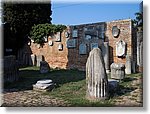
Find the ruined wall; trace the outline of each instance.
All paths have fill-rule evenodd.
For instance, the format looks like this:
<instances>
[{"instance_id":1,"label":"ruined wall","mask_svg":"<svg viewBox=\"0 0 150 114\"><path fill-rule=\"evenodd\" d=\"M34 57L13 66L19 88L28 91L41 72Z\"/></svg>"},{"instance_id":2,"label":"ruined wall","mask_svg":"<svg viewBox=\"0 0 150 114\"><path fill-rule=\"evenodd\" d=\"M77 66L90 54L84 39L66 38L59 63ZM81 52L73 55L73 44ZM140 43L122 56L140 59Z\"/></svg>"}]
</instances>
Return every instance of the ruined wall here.
<instances>
[{"instance_id":1,"label":"ruined wall","mask_svg":"<svg viewBox=\"0 0 150 114\"><path fill-rule=\"evenodd\" d=\"M52 68L59 68L66 69L68 65L68 49L66 47L66 43L65 32L62 32L61 35L61 37L60 41L56 41L56 37L55 35L53 36L49 36L48 38L48 42L43 45L43 47L39 47L39 45L35 43L32 42L30 47L33 54L37 55L35 56L39 55L43 55L46 62L48 62L49 66ZM63 44L61 45L63 45L63 49L61 50L58 49L59 45ZM52 42L52 43L50 46L49 43Z\"/></svg>"},{"instance_id":2,"label":"ruined wall","mask_svg":"<svg viewBox=\"0 0 150 114\"><path fill-rule=\"evenodd\" d=\"M132 43L133 45L132 40L132 23L130 19L126 19L128 20L121 20L117 21L107 22L107 28L105 41L108 41L109 42L110 56L110 65L112 62L119 63L125 63L126 61L126 57L117 57L116 54L116 43L120 40L122 39L126 44L127 48L126 47L126 52L125 56L126 55L132 56L133 51L132 48L133 47ZM117 38L114 37L112 33L112 30L113 26L117 26L117 27L120 31L120 32Z\"/></svg>"},{"instance_id":3,"label":"ruined wall","mask_svg":"<svg viewBox=\"0 0 150 114\"><path fill-rule=\"evenodd\" d=\"M97 47L101 48L103 42L109 42L109 58L110 64L113 62L119 63L118 62L124 63L126 62L126 58L125 57L119 58L116 56L116 42L117 42L122 39L126 44L127 48L126 52L126 56L127 54L132 56L132 24L130 19L126 19L128 20L121 20L109 22L104 22L80 25L70 26L63 32L62 32L60 36L59 33L56 35L48 37L48 42L47 42L43 45L44 46L39 48L38 46L39 45L32 42L30 47L33 54L38 55L44 55L45 61L47 61L51 68L58 68L67 69L76 68L80 70L85 70L85 66L89 53L92 49L93 47ZM112 28L113 26L117 26L120 31L120 32L117 38L115 38L112 34ZM63 49L57 49L60 48L62 47L58 45L63 45Z\"/></svg>"}]
</instances>

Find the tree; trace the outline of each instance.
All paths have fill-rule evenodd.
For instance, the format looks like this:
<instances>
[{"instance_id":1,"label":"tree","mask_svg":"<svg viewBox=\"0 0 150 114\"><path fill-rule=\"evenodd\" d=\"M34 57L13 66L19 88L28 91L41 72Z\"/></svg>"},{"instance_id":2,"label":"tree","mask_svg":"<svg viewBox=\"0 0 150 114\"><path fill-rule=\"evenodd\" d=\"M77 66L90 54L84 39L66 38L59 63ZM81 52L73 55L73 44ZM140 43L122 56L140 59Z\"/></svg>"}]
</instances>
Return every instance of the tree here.
<instances>
[{"instance_id":1,"label":"tree","mask_svg":"<svg viewBox=\"0 0 150 114\"><path fill-rule=\"evenodd\" d=\"M46 24L41 24L35 25L33 26L30 32L30 36L32 40L36 43L39 43L37 44L44 45L42 44L46 41L42 38L47 37L50 35L53 35L58 32L61 32L66 29L66 26L64 25L59 25L44 23Z\"/></svg>"},{"instance_id":2,"label":"tree","mask_svg":"<svg viewBox=\"0 0 150 114\"><path fill-rule=\"evenodd\" d=\"M51 19L50 15L52 14L51 8L51 4L49 3L40 4L36 3L32 4L27 4L13 3L9 2L8 4L7 2L3 4L3 13L2 17L3 17L4 28L4 44L5 48L8 44L8 40L7 42L5 42L6 40L5 39L10 40L10 41L13 40L12 48L15 48L16 50L22 47L26 40L26 37L29 33L32 27L33 26L37 24L51 23ZM7 26L4 25L7 24Z\"/></svg>"},{"instance_id":3,"label":"tree","mask_svg":"<svg viewBox=\"0 0 150 114\"><path fill-rule=\"evenodd\" d=\"M143 31L143 13L141 13L137 12L136 14L135 12L136 19L133 20L133 24L134 23L136 28L141 27Z\"/></svg>"}]
</instances>

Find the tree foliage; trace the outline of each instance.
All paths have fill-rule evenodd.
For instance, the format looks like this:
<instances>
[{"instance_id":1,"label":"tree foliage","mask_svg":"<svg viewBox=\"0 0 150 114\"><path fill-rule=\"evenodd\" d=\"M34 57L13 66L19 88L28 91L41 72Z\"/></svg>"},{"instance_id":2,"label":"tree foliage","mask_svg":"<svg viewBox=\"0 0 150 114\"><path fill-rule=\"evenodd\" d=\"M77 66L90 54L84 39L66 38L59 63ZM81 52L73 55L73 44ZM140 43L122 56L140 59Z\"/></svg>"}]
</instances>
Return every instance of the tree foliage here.
<instances>
[{"instance_id":1,"label":"tree foliage","mask_svg":"<svg viewBox=\"0 0 150 114\"><path fill-rule=\"evenodd\" d=\"M133 21L135 25L135 27L142 27L143 29L143 13L137 12L136 14L135 12L136 19L133 20Z\"/></svg>"},{"instance_id":2,"label":"tree foliage","mask_svg":"<svg viewBox=\"0 0 150 114\"><path fill-rule=\"evenodd\" d=\"M4 31L4 39L5 39L9 40L13 40L17 43L11 44L14 46L11 48L19 48L23 45L26 40L26 36L28 35L30 31L32 26L36 24L40 24L49 23L51 22L51 20L50 16L52 12L51 9L51 4L49 3L40 4L36 3L32 4L25 4L6 2L7 3L3 3L3 15ZM5 48L6 47L10 46L10 44L5 42L5 40L4 41ZM4 25L7 24L7 27ZM7 32L9 31L10 33ZM8 38L5 38L6 37Z\"/></svg>"},{"instance_id":3,"label":"tree foliage","mask_svg":"<svg viewBox=\"0 0 150 114\"><path fill-rule=\"evenodd\" d=\"M64 25L57 25L51 24L45 23L47 24L41 24L35 25L33 26L31 32L30 30L30 35L31 39L33 39L35 43L42 44L44 43L44 39L43 39L46 35L46 37L52 34L55 34L57 32L62 32L65 28L66 30L66 26Z\"/></svg>"}]
</instances>

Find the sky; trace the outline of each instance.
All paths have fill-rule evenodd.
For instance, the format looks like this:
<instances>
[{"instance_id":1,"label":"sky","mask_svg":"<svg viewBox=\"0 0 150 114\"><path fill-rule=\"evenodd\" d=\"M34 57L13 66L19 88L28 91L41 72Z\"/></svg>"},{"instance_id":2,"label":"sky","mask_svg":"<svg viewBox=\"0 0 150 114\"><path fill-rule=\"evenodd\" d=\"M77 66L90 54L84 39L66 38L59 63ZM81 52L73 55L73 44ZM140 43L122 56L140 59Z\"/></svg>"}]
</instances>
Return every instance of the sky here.
<instances>
[{"instance_id":1,"label":"sky","mask_svg":"<svg viewBox=\"0 0 150 114\"><path fill-rule=\"evenodd\" d=\"M94 2L87 2L89 1L83 2L79 2L79 0L75 1L77 2L57 2L53 0L52 1L52 16L51 14L52 19L52 23L55 24L56 24L75 25L91 23L102 22L107 22L115 20L124 19L135 19L135 13L138 12L139 12L139 4L140 4L142 0L130 0L130 2L127 0L123 2L99 2L98 0ZM83 0L80 0L81 1Z\"/></svg>"},{"instance_id":2,"label":"sky","mask_svg":"<svg viewBox=\"0 0 150 114\"><path fill-rule=\"evenodd\" d=\"M134 19L135 17L135 13L139 11L139 5L142 0L75 0L75 3L74 0L51 0L52 2L52 16L51 14L52 19L52 23L55 24L74 25L84 24L91 23L101 22L105 22L122 19L130 19L128 18ZM1 24L1 18L0 20L0 26ZM1 11L0 14L1 16Z\"/></svg>"}]
</instances>

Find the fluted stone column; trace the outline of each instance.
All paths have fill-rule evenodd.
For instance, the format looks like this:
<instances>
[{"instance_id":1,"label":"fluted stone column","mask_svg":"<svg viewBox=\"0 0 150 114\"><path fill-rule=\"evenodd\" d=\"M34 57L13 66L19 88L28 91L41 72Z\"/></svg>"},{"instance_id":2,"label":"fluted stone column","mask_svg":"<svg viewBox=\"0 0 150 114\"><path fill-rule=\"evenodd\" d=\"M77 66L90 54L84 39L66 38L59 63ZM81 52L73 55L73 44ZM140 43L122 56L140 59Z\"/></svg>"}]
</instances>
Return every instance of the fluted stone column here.
<instances>
[{"instance_id":1,"label":"fluted stone column","mask_svg":"<svg viewBox=\"0 0 150 114\"><path fill-rule=\"evenodd\" d=\"M131 56L128 56L127 54L126 58L125 71L126 74L131 74L132 72L131 73L132 65L131 67L132 63L131 65L132 60L131 62Z\"/></svg>"},{"instance_id":2,"label":"fluted stone column","mask_svg":"<svg viewBox=\"0 0 150 114\"><path fill-rule=\"evenodd\" d=\"M44 56L42 55L37 55L37 64L36 64L39 68L40 66L40 62L43 61L44 61Z\"/></svg>"},{"instance_id":3,"label":"fluted stone column","mask_svg":"<svg viewBox=\"0 0 150 114\"><path fill-rule=\"evenodd\" d=\"M99 48L95 48L90 52L86 65L86 79L87 87L87 91L86 95L87 99L92 100L99 100L108 98L108 80L105 68L104 61L103 57L102 52Z\"/></svg>"},{"instance_id":4,"label":"fluted stone column","mask_svg":"<svg viewBox=\"0 0 150 114\"><path fill-rule=\"evenodd\" d=\"M102 46L102 51L104 59L105 67L106 69L106 73L109 73L110 71L109 58L109 43L108 42L104 42Z\"/></svg>"},{"instance_id":5,"label":"fluted stone column","mask_svg":"<svg viewBox=\"0 0 150 114\"><path fill-rule=\"evenodd\" d=\"M143 64L143 42L141 42L140 45L140 65L142 68Z\"/></svg>"},{"instance_id":6,"label":"fluted stone column","mask_svg":"<svg viewBox=\"0 0 150 114\"><path fill-rule=\"evenodd\" d=\"M142 31L138 31L137 34L137 65L140 72L142 72L143 62L143 32Z\"/></svg>"},{"instance_id":7,"label":"fluted stone column","mask_svg":"<svg viewBox=\"0 0 150 114\"><path fill-rule=\"evenodd\" d=\"M34 66L36 65L36 56L37 55L33 54L31 56L31 65Z\"/></svg>"}]
</instances>

